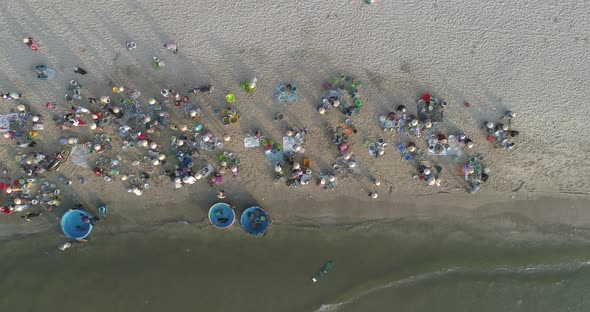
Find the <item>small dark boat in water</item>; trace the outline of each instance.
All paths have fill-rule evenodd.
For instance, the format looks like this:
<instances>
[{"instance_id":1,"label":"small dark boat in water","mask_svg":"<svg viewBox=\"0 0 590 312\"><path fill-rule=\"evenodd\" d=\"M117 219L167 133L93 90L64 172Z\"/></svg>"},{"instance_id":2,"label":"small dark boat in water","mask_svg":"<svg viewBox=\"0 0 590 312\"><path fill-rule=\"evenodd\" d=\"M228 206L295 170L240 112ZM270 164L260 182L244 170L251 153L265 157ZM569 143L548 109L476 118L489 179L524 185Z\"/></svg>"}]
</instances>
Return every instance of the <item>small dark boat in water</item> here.
<instances>
[{"instance_id":1,"label":"small dark boat in water","mask_svg":"<svg viewBox=\"0 0 590 312\"><path fill-rule=\"evenodd\" d=\"M328 260L324 265L312 278L312 280L314 283L318 281L321 277L328 273L329 273L333 266L333 262L332 260Z\"/></svg>"}]
</instances>

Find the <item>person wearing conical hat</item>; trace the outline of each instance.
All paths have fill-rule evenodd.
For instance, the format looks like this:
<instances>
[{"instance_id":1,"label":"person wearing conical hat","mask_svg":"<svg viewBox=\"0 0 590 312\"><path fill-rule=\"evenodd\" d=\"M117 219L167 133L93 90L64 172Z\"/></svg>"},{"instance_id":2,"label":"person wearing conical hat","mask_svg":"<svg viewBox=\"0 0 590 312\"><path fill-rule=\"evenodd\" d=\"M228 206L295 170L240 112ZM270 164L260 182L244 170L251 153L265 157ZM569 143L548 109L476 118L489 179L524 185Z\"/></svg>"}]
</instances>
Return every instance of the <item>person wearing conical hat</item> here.
<instances>
[{"instance_id":1,"label":"person wearing conical hat","mask_svg":"<svg viewBox=\"0 0 590 312\"><path fill-rule=\"evenodd\" d=\"M508 129L508 125L501 123L497 123L496 125L495 123L494 130L497 131L507 131Z\"/></svg>"},{"instance_id":2,"label":"person wearing conical hat","mask_svg":"<svg viewBox=\"0 0 590 312\"><path fill-rule=\"evenodd\" d=\"M37 51L38 49L38 44L35 42L34 42L32 37L26 37L28 38L24 38L23 41L28 47L34 51Z\"/></svg>"},{"instance_id":3,"label":"person wearing conical hat","mask_svg":"<svg viewBox=\"0 0 590 312\"><path fill-rule=\"evenodd\" d=\"M502 117L508 120L512 120L511 119L515 118L516 114L514 112L510 111L506 111L504 117Z\"/></svg>"},{"instance_id":4,"label":"person wearing conical hat","mask_svg":"<svg viewBox=\"0 0 590 312\"><path fill-rule=\"evenodd\" d=\"M222 199L223 199L227 196L225 196L225 192L222 190L221 190L217 192L217 198Z\"/></svg>"},{"instance_id":5,"label":"person wearing conical hat","mask_svg":"<svg viewBox=\"0 0 590 312\"><path fill-rule=\"evenodd\" d=\"M124 114L118 106L113 106L115 107L109 108L109 112L114 115L116 119L118 119L122 118Z\"/></svg>"},{"instance_id":6,"label":"person wearing conical hat","mask_svg":"<svg viewBox=\"0 0 590 312\"><path fill-rule=\"evenodd\" d=\"M100 98L100 102L103 104L110 104L111 102L111 100L109 96L101 96Z\"/></svg>"}]
</instances>

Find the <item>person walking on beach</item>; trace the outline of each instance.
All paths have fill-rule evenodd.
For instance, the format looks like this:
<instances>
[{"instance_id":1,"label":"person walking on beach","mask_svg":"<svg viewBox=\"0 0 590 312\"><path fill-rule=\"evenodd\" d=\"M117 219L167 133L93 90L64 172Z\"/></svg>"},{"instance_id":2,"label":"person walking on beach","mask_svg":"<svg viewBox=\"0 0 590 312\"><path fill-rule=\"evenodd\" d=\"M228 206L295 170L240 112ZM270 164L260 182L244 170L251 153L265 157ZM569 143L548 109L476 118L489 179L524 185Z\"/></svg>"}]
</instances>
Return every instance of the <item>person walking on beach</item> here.
<instances>
[{"instance_id":1,"label":"person walking on beach","mask_svg":"<svg viewBox=\"0 0 590 312\"><path fill-rule=\"evenodd\" d=\"M31 50L36 51L38 50L38 44L35 42L34 42L32 37L26 37L28 38L24 38L23 41Z\"/></svg>"},{"instance_id":2,"label":"person walking on beach","mask_svg":"<svg viewBox=\"0 0 590 312\"><path fill-rule=\"evenodd\" d=\"M87 71L78 66L74 66L74 72L78 74L85 75L87 74Z\"/></svg>"},{"instance_id":3,"label":"person walking on beach","mask_svg":"<svg viewBox=\"0 0 590 312\"><path fill-rule=\"evenodd\" d=\"M43 213L39 212L39 213L28 212L23 216L20 217L24 219L25 219L25 220L30 222L31 220L31 218L37 217L41 215Z\"/></svg>"},{"instance_id":4,"label":"person walking on beach","mask_svg":"<svg viewBox=\"0 0 590 312\"><path fill-rule=\"evenodd\" d=\"M164 44L164 47L169 50L170 50L175 54L179 53L178 52L177 45L175 44Z\"/></svg>"}]
</instances>

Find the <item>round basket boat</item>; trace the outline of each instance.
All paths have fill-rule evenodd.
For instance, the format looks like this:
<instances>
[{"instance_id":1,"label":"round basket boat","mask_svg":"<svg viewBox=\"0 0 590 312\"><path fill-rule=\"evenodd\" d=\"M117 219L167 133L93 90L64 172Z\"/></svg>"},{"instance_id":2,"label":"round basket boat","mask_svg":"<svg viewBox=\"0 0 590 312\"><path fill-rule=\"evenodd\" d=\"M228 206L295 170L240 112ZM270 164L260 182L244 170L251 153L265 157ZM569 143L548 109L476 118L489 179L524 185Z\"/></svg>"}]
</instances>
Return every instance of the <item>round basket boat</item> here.
<instances>
[{"instance_id":1,"label":"round basket boat","mask_svg":"<svg viewBox=\"0 0 590 312\"><path fill-rule=\"evenodd\" d=\"M61 227L64 234L69 237L75 239L82 239L88 236L92 230L93 227L91 223L88 223L84 221L87 218L93 218L87 211L81 210L70 210L64 214L61 220Z\"/></svg>"},{"instance_id":2,"label":"round basket boat","mask_svg":"<svg viewBox=\"0 0 590 312\"><path fill-rule=\"evenodd\" d=\"M268 213L262 208L257 206L252 206L254 207L247 208L242 214L240 221L242 228L248 233L253 235L257 235L264 234L268 228L270 224Z\"/></svg>"},{"instance_id":3,"label":"round basket boat","mask_svg":"<svg viewBox=\"0 0 590 312\"><path fill-rule=\"evenodd\" d=\"M225 203L215 203L209 210L208 217L211 224L218 228L227 228L234 224L235 218L235 213L231 206Z\"/></svg>"}]
</instances>

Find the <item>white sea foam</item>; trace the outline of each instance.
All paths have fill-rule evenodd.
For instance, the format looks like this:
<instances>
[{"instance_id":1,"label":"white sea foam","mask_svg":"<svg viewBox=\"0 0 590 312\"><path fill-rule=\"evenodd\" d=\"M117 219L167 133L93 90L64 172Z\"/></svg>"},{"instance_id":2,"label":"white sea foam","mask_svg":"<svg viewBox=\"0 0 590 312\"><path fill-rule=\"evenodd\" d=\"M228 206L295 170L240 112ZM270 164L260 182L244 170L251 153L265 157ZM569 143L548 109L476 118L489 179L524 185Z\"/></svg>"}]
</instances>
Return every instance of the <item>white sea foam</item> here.
<instances>
[{"instance_id":1,"label":"white sea foam","mask_svg":"<svg viewBox=\"0 0 590 312\"><path fill-rule=\"evenodd\" d=\"M541 264L519 267L512 267L502 266L489 269L473 268L467 268L453 267L433 272L409 276L405 278L380 285L361 292L344 301L332 304L323 304L314 312L327 312L338 311L340 307L354 302L366 296L385 289L406 287L415 283L436 279L446 275L461 273L472 275L504 275L509 274L513 275L524 274L540 274L562 272L572 272L584 267L590 267L590 261L583 260L578 262L551 264Z\"/></svg>"}]
</instances>

